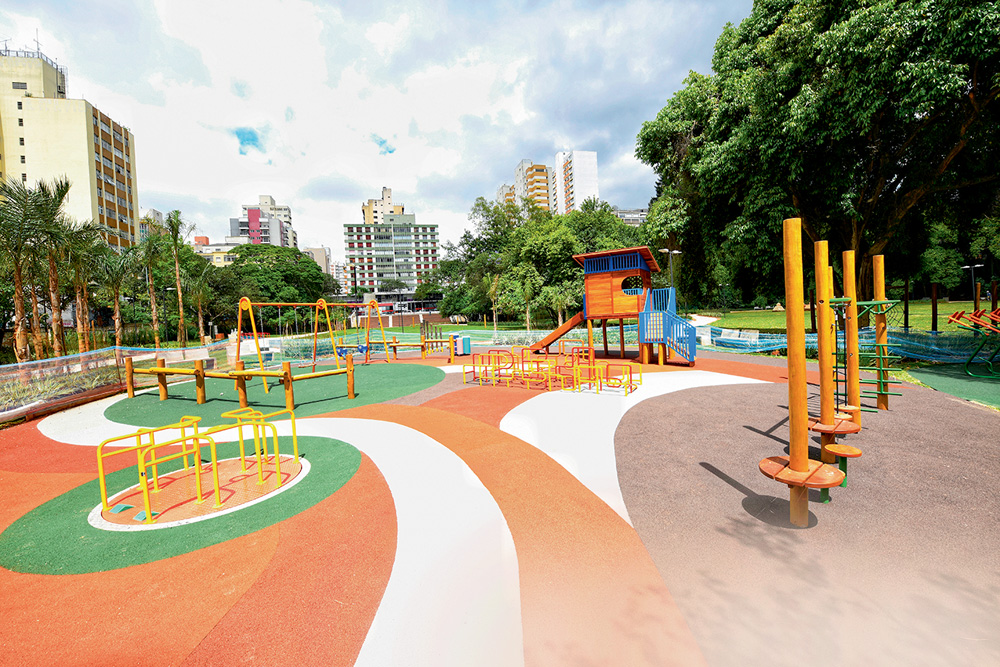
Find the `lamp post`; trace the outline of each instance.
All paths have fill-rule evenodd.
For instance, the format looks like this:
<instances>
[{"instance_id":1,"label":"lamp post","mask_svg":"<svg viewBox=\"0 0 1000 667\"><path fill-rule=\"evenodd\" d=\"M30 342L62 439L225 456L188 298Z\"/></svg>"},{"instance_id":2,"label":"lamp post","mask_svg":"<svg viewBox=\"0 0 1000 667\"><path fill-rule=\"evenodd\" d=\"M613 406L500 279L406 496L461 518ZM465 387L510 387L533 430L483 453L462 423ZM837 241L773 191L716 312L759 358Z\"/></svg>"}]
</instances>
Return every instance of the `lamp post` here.
<instances>
[{"instance_id":1,"label":"lamp post","mask_svg":"<svg viewBox=\"0 0 1000 667\"><path fill-rule=\"evenodd\" d=\"M961 269L971 269L972 287L972 299L975 300L975 294L976 292L975 287L975 283L974 272L975 268L981 268L985 265L981 264L970 265L962 266Z\"/></svg>"},{"instance_id":2,"label":"lamp post","mask_svg":"<svg viewBox=\"0 0 1000 667\"><path fill-rule=\"evenodd\" d=\"M672 260L673 256L681 254L680 250L671 249L665 248L661 248L659 251L668 255L669 262L670 278L670 286L674 288L674 276L673 271Z\"/></svg>"}]
</instances>

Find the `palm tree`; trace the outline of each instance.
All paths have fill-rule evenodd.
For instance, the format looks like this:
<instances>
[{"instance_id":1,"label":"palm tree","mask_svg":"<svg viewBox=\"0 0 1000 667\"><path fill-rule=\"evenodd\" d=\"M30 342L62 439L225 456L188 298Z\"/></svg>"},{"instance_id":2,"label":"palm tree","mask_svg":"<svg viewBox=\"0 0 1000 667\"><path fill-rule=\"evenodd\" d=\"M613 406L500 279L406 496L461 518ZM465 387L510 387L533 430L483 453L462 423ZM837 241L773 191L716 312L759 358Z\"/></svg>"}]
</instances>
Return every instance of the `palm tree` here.
<instances>
[{"instance_id":1,"label":"palm tree","mask_svg":"<svg viewBox=\"0 0 1000 667\"><path fill-rule=\"evenodd\" d=\"M494 340L497 332L497 309L499 297L499 287L501 275L499 274L485 274L483 277L484 288L491 303L493 318Z\"/></svg>"},{"instance_id":2,"label":"palm tree","mask_svg":"<svg viewBox=\"0 0 1000 667\"><path fill-rule=\"evenodd\" d=\"M48 280L49 302L52 315L53 350L55 356L63 356L65 352L61 305L59 295L59 277L57 265L62 256L67 233L67 225L62 213L63 206L71 185L67 178L63 177L54 180L51 186L43 181L39 181L33 193L33 209L38 226L40 246L44 249L48 260Z\"/></svg>"},{"instance_id":3,"label":"palm tree","mask_svg":"<svg viewBox=\"0 0 1000 667\"><path fill-rule=\"evenodd\" d=\"M170 238L175 267L176 289L177 293L179 317L178 330L178 342L181 347L186 347L187 339L183 310L183 300L179 259L179 247L190 228L188 224L183 221L179 210L172 210L168 214L164 222Z\"/></svg>"},{"instance_id":4,"label":"palm tree","mask_svg":"<svg viewBox=\"0 0 1000 667\"><path fill-rule=\"evenodd\" d=\"M140 264L145 269L150 302L154 340L154 344L157 349L161 346L157 305L153 280L153 270L162 260L166 252L165 237L154 233L149 236L140 243L137 250Z\"/></svg>"},{"instance_id":5,"label":"palm tree","mask_svg":"<svg viewBox=\"0 0 1000 667\"><path fill-rule=\"evenodd\" d=\"M42 267L41 256L38 246L33 244L34 251L27 259L25 272L27 279L27 285L31 306L31 333L36 359L43 359L47 357L46 350L46 340L42 333L41 326L41 315L39 307L39 292L42 288L42 276L44 272Z\"/></svg>"},{"instance_id":6,"label":"palm tree","mask_svg":"<svg viewBox=\"0 0 1000 667\"><path fill-rule=\"evenodd\" d=\"M122 321L120 307L120 299L123 285L126 280L134 275L138 263L135 247L129 247L124 249L119 253L109 249L103 253L99 263L99 272L101 276L102 289L107 297L111 299L114 311L115 341L116 348L122 346Z\"/></svg>"},{"instance_id":7,"label":"palm tree","mask_svg":"<svg viewBox=\"0 0 1000 667\"><path fill-rule=\"evenodd\" d=\"M21 363L29 360L29 350L25 321L24 298L24 276L25 264L34 251L35 223L31 209L31 190L25 183L12 179L0 183L0 250L7 259L12 269L14 288L14 350L16 362Z\"/></svg>"},{"instance_id":8,"label":"palm tree","mask_svg":"<svg viewBox=\"0 0 1000 667\"><path fill-rule=\"evenodd\" d=\"M68 263L71 270L76 302L76 325L78 341L78 351L81 353L89 351L89 312L87 286L96 266L97 258L106 246L98 224L89 221L84 223L70 226L67 235L66 247Z\"/></svg>"},{"instance_id":9,"label":"palm tree","mask_svg":"<svg viewBox=\"0 0 1000 667\"><path fill-rule=\"evenodd\" d=\"M211 289L208 284L207 273L213 268L211 264L207 264L199 277L195 278L188 276L186 283L189 296L194 300L197 309L199 340L203 343L205 335L204 325L203 308L204 303L209 299L211 293Z\"/></svg>"}]
</instances>

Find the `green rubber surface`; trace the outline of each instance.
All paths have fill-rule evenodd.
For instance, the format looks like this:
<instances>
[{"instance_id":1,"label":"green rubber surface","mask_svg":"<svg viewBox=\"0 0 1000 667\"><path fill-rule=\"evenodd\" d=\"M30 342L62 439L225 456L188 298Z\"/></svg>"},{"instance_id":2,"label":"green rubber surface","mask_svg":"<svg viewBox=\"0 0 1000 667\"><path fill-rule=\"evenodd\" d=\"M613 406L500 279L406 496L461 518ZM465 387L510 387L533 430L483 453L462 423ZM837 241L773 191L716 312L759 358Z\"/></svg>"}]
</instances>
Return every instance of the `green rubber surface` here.
<instances>
[{"instance_id":1,"label":"green rubber surface","mask_svg":"<svg viewBox=\"0 0 1000 667\"><path fill-rule=\"evenodd\" d=\"M937 390L963 399L970 400L1000 408L1000 378L988 379L971 377L965 373L964 364L943 364L907 370L910 374L921 382ZM986 368L984 364L973 364L971 367L974 373L986 374ZM993 365L998 368L998 363Z\"/></svg>"},{"instance_id":2,"label":"green rubber surface","mask_svg":"<svg viewBox=\"0 0 1000 667\"><path fill-rule=\"evenodd\" d=\"M42 574L80 574L118 569L177 556L252 533L299 514L336 492L358 471L362 455L355 447L334 439L302 436L298 438L300 452L310 464L311 470L298 484L266 500L229 514L194 523L155 530L120 532L94 528L86 521L89 514L100 502L100 491L97 479L82 485L32 510L0 534L0 566L16 572ZM137 468L133 466L107 475L109 497L138 483ZM238 442L218 445L219 459L238 456ZM181 460L159 465L161 474L181 468ZM278 438L281 450L291 452L291 436Z\"/></svg>"},{"instance_id":3,"label":"green rubber surface","mask_svg":"<svg viewBox=\"0 0 1000 667\"><path fill-rule=\"evenodd\" d=\"M355 366L355 399L347 399L346 377L342 375L293 382L296 417L307 417L386 401L408 395L435 385L445 377L444 372L436 367L406 364L383 364ZM196 386L194 381L171 384L168 389L168 400L160 401L156 390L116 402L105 410L105 417L111 421L136 426L155 427L175 423L185 416L202 416L201 429L232 421L220 418L221 413L240 408L234 381L208 378L206 382L206 403L199 405L196 400ZM281 410L285 408L284 387L271 378L270 393L265 394L261 378L254 378L247 388L249 406L266 413ZM293 375L311 372L311 368L293 369Z\"/></svg>"}]
</instances>

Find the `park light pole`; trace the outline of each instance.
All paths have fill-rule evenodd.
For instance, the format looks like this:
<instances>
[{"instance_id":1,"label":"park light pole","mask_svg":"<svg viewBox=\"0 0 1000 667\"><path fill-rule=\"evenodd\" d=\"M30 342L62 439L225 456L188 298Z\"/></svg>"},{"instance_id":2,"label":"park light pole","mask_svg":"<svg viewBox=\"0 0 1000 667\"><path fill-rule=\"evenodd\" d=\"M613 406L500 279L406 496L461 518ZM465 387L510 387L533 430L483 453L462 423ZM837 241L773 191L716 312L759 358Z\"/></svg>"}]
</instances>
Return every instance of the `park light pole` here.
<instances>
[{"instance_id":1,"label":"park light pole","mask_svg":"<svg viewBox=\"0 0 1000 667\"><path fill-rule=\"evenodd\" d=\"M970 265L962 266L961 269L971 269L972 287L972 298L975 302L975 296L976 292L975 287L975 281L974 274L975 268L981 268L985 265L981 264Z\"/></svg>"},{"instance_id":2,"label":"park light pole","mask_svg":"<svg viewBox=\"0 0 1000 667\"><path fill-rule=\"evenodd\" d=\"M660 248L659 251L668 255L670 276L670 287L674 287L674 281L673 266L672 259L674 255L682 254L680 250L671 249L665 248Z\"/></svg>"}]
</instances>

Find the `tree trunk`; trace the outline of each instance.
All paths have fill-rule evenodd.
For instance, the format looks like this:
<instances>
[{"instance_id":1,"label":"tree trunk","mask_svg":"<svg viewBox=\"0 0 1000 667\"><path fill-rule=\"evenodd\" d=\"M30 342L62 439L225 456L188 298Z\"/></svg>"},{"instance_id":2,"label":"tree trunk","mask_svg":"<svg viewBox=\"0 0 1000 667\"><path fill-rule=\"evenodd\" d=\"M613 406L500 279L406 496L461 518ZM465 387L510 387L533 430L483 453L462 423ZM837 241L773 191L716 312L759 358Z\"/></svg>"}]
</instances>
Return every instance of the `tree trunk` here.
<instances>
[{"instance_id":1,"label":"tree trunk","mask_svg":"<svg viewBox=\"0 0 1000 667\"><path fill-rule=\"evenodd\" d=\"M560 327L563 325L564 321L564 311L561 307L557 309L557 314L558 326Z\"/></svg>"},{"instance_id":2,"label":"tree trunk","mask_svg":"<svg viewBox=\"0 0 1000 667\"><path fill-rule=\"evenodd\" d=\"M33 344L35 351L36 359L42 359L46 358L45 349L45 345L41 331L39 310L38 303L38 296L33 285L29 290L32 307L31 328L32 332Z\"/></svg>"},{"instance_id":3,"label":"tree trunk","mask_svg":"<svg viewBox=\"0 0 1000 667\"><path fill-rule=\"evenodd\" d=\"M492 310L493 318L493 325L494 333L496 336L497 330L497 309L494 301Z\"/></svg>"},{"instance_id":4,"label":"tree trunk","mask_svg":"<svg viewBox=\"0 0 1000 667\"><path fill-rule=\"evenodd\" d=\"M150 299L152 322L154 337L154 346L158 350L161 346L158 317L157 305L155 297L155 292L151 279L148 283L148 288Z\"/></svg>"},{"instance_id":5,"label":"tree trunk","mask_svg":"<svg viewBox=\"0 0 1000 667\"><path fill-rule=\"evenodd\" d=\"M526 306L526 316L525 320L526 324L526 330L530 332L531 331L530 326L530 306Z\"/></svg>"},{"instance_id":6,"label":"tree trunk","mask_svg":"<svg viewBox=\"0 0 1000 667\"><path fill-rule=\"evenodd\" d=\"M199 299L197 306L198 327L199 335L199 345L204 344L205 333L204 332L204 325L202 305L201 301Z\"/></svg>"},{"instance_id":7,"label":"tree trunk","mask_svg":"<svg viewBox=\"0 0 1000 667\"><path fill-rule=\"evenodd\" d=\"M83 293L82 311L83 317L83 323L84 337L82 343L81 352L89 352L91 349L91 326L89 314L89 290L86 282L84 282L82 287Z\"/></svg>"},{"instance_id":8,"label":"tree trunk","mask_svg":"<svg viewBox=\"0 0 1000 667\"><path fill-rule=\"evenodd\" d=\"M84 352L86 345L86 329L84 321L83 292L81 285L75 285L76 309L76 323L77 337L78 353Z\"/></svg>"},{"instance_id":9,"label":"tree trunk","mask_svg":"<svg viewBox=\"0 0 1000 667\"><path fill-rule=\"evenodd\" d=\"M175 257L175 269L176 287L178 302L179 317L178 330L178 343L182 348L186 347L187 341L186 330L183 312L183 303L181 283L181 279L179 269L179 259L175 248L174 259Z\"/></svg>"},{"instance_id":10,"label":"tree trunk","mask_svg":"<svg viewBox=\"0 0 1000 667\"><path fill-rule=\"evenodd\" d=\"M49 270L48 274L49 290L49 297L52 313L53 350L55 356L65 356L65 351L63 340L62 310L60 303L59 294L58 273L55 258L55 253L50 251L48 255Z\"/></svg>"},{"instance_id":11,"label":"tree trunk","mask_svg":"<svg viewBox=\"0 0 1000 667\"><path fill-rule=\"evenodd\" d=\"M13 267L14 269L14 331L15 337L14 346L15 358L18 364L29 360L29 350L27 337L27 333L25 329L25 318L23 284L23 279L21 267L15 262Z\"/></svg>"},{"instance_id":12,"label":"tree trunk","mask_svg":"<svg viewBox=\"0 0 1000 667\"><path fill-rule=\"evenodd\" d=\"M120 307L120 295L116 292L114 295L114 312L115 346L120 348L122 344L122 325Z\"/></svg>"}]
</instances>

